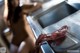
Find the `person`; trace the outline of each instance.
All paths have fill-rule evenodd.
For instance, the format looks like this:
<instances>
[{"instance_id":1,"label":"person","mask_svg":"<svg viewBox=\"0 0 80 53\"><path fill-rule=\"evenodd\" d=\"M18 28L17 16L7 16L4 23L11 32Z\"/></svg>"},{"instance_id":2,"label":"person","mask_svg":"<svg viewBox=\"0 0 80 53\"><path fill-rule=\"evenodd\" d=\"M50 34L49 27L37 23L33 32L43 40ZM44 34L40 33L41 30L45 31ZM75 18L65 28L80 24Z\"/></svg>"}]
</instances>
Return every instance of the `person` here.
<instances>
[{"instance_id":1,"label":"person","mask_svg":"<svg viewBox=\"0 0 80 53\"><path fill-rule=\"evenodd\" d=\"M25 49L23 49L19 52L24 53L29 53L33 48L34 50L35 45L35 41L36 41L33 33L32 32L28 22L26 19L26 16L30 13L40 8L41 6L40 2L38 5L34 6L35 5L25 5L21 7L19 5L19 0L4 0L4 20L6 24L10 29L13 33L13 36L10 48L10 53L18 53L19 51L18 50L20 45L22 41L25 41L26 43L24 46ZM31 34L29 33L27 32L31 32Z\"/></svg>"}]
</instances>

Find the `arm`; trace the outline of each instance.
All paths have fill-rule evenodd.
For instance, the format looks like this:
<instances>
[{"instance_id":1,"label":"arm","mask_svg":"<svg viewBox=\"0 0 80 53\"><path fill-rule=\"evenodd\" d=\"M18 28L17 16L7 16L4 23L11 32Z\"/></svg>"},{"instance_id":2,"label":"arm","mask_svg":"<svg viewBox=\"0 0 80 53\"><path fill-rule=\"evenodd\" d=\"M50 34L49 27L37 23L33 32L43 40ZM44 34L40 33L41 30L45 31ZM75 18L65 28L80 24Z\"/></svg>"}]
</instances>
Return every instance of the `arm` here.
<instances>
[{"instance_id":1,"label":"arm","mask_svg":"<svg viewBox=\"0 0 80 53\"><path fill-rule=\"evenodd\" d=\"M7 18L8 14L8 1L6 0L4 0L4 12L3 17L6 24L8 24Z\"/></svg>"}]
</instances>

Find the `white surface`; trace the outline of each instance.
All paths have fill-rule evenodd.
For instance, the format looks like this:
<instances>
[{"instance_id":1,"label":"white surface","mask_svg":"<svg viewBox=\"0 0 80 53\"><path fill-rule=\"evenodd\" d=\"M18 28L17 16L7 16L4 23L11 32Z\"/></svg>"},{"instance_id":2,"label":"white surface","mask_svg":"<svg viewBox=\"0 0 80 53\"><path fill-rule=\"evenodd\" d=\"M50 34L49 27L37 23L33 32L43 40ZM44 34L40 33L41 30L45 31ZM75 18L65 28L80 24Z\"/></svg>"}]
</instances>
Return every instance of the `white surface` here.
<instances>
[{"instance_id":1,"label":"white surface","mask_svg":"<svg viewBox=\"0 0 80 53\"><path fill-rule=\"evenodd\" d=\"M49 9L49 8L58 4L64 1L65 0L54 0L47 2L42 5L42 9L45 10Z\"/></svg>"},{"instance_id":2,"label":"white surface","mask_svg":"<svg viewBox=\"0 0 80 53\"><path fill-rule=\"evenodd\" d=\"M80 0L68 0L68 3L80 3Z\"/></svg>"},{"instance_id":3,"label":"white surface","mask_svg":"<svg viewBox=\"0 0 80 53\"><path fill-rule=\"evenodd\" d=\"M1 3L3 0L0 0Z\"/></svg>"},{"instance_id":4,"label":"white surface","mask_svg":"<svg viewBox=\"0 0 80 53\"><path fill-rule=\"evenodd\" d=\"M6 33L10 31L10 28L7 28L2 32Z\"/></svg>"},{"instance_id":5,"label":"white surface","mask_svg":"<svg viewBox=\"0 0 80 53\"><path fill-rule=\"evenodd\" d=\"M25 4L31 4L31 1L29 0L20 0L20 6L21 6Z\"/></svg>"},{"instance_id":6,"label":"white surface","mask_svg":"<svg viewBox=\"0 0 80 53\"><path fill-rule=\"evenodd\" d=\"M80 10L80 0L68 0L68 2L71 6L75 7L75 8Z\"/></svg>"}]
</instances>

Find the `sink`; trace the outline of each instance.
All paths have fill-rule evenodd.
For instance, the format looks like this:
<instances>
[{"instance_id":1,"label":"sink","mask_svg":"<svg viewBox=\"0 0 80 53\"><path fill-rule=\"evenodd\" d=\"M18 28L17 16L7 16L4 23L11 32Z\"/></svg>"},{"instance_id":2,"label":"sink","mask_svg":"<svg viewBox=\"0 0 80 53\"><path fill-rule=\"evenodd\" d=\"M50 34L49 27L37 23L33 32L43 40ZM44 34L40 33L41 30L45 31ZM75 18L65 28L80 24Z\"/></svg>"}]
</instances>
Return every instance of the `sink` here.
<instances>
[{"instance_id":1,"label":"sink","mask_svg":"<svg viewBox=\"0 0 80 53\"><path fill-rule=\"evenodd\" d=\"M41 13L36 16L35 17L35 18L37 21L39 25L43 28L44 28L57 22L64 18L77 11L78 10L74 8L65 2L63 2L59 4L54 6L47 10ZM37 18L38 19L36 19L36 18Z\"/></svg>"},{"instance_id":2,"label":"sink","mask_svg":"<svg viewBox=\"0 0 80 53\"><path fill-rule=\"evenodd\" d=\"M63 20L65 21L63 25L63 23L57 23L49 26L43 29L43 33L46 34L51 33L57 30L62 27L62 26L66 24L67 25L71 27L70 31L72 32L66 34L66 38L60 45L56 46L55 47L54 42L50 44L51 48L57 52L59 52L63 53L68 51L66 50L78 48L80 46L80 42L79 38L80 40L79 35L78 36L76 32L76 34L71 33L76 31L75 30L74 28L78 26L77 25L73 23L67 24L70 22L65 20ZM72 27L70 26L73 25ZM58 26L58 24L59 24L59 25ZM62 25L61 26L61 24L62 24ZM76 28L76 30L77 30L77 29ZM79 33L78 32L78 34L79 34ZM76 35L76 36L75 37L75 35ZM63 22L63 21L62 21L62 22Z\"/></svg>"},{"instance_id":3,"label":"sink","mask_svg":"<svg viewBox=\"0 0 80 53\"><path fill-rule=\"evenodd\" d=\"M64 53L68 51L69 50L77 50L80 46L80 32L79 34L80 30L79 31L80 27L80 22L78 21L76 21L76 19L80 20L80 19L75 17L78 16L79 18L80 12L79 14L80 10L79 12L77 12L61 20L55 24L53 24L44 28L43 31L44 34L51 33L57 30L63 26L66 25L69 27L68 33L66 34L66 38L63 42L63 43L58 46L56 46L55 47L54 42L50 44L51 48L54 48L52 49L58 52ZM73 18L72 19L72 17L73 17ZM75 18L75 19L74 20L74 18Z\"/></svg>"}]
</instances>

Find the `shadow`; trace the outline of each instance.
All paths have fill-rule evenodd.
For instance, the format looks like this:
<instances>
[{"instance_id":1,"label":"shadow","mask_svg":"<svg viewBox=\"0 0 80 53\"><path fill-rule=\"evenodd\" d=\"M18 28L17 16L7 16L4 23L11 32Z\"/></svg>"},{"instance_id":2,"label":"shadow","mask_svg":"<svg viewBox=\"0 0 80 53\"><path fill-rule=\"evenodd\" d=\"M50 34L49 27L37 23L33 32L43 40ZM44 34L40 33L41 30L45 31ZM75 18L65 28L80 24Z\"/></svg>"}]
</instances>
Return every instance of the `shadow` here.
<instances>
[{"instance_id":1,"label":"shadow","mask_svg":"<svg viewBox=\"0 0 80 53\"><path fill-rule=\"evenodd\" d=\"M10 26L9 26L13 34L12 42L11 43L17 46L19 46L24 39L25 41L26 37L27 39L29 35L28 34L25 28L26 24L25 25L26 22L24 18L26 18L22 16L25 14L22 14L22 9L23 8L19 7L18 1L19 2L18 0L8 0L8 7L9 11L8 12L8 16L7 20L10 22Z\"/></svg>"},{"instance_id":2,"label":"shadow","mask_svg":"<svg viewBox=\"0 0 80 53\"><path fill-rule=\"evenodd\" d=\"M75 9L76 7L79 11L80 9L80 3L74 3Z\"/></svg>"},{"instance_id":3,"label":"shadow","mask_svg":"<svg viewBox=\"0 0 80 53\"><path fill-rule=\"evenodd\" d=\"M14 36L13 35L12 43L18 46L19 46L21 42L27 38L28 38L29 35L28 34L25 28L26 24L25 25L26 21L25 18L27 18L22 16L24 15L20 13L23 13L20 11L22 11L21 7L19 7L15 10L14 14L13 19L9 21L12 21L10 23L10 27L12 31Z\"/></svg>"}]
</instances>

